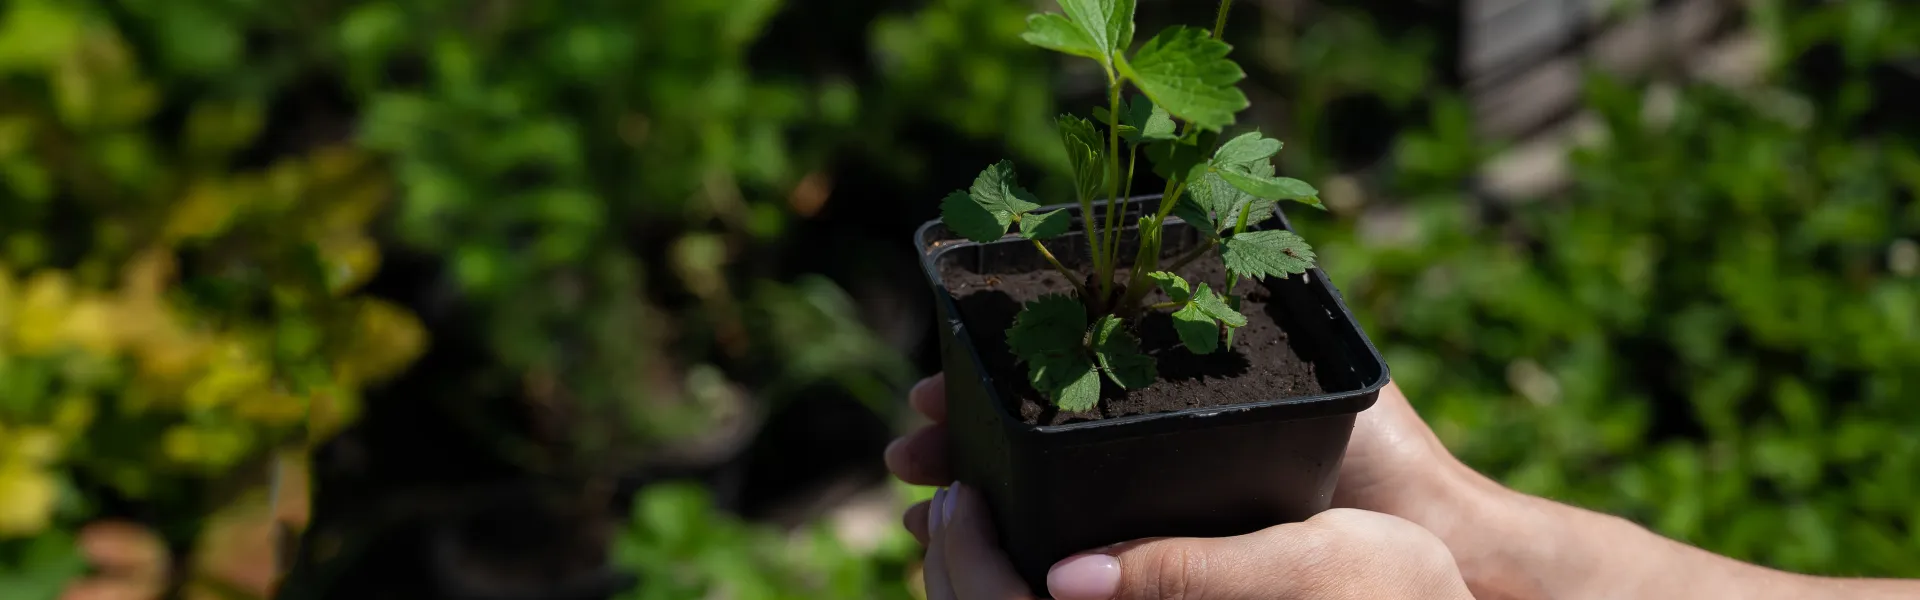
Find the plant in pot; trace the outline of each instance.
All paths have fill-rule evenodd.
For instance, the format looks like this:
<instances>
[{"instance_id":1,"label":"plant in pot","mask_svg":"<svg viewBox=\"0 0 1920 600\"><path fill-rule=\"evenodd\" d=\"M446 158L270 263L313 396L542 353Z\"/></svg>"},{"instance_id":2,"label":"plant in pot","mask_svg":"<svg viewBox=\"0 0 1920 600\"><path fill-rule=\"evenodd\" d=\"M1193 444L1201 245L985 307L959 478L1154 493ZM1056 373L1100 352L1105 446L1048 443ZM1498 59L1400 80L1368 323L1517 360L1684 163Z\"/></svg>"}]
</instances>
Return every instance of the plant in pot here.
<instances>
[{"instance_id":1,"label":"plant in pot","mask_svg":"<svg viewBox=\"0 0 1920 600\"><path fill-rule=\"evenodd\" d=\"M1092 110L1092 120L1069 114L1058 118L1060 137L1071 160L1077 202L1046 206L1017 183L1013 165L1005 160L983 170L969 188L944 198L941 219L923 225L915 238L941 314L952 456L957 478L980 489L994 512L1002 544L1035 591L1043 591L1047 567L1074 552L1141 537L1234 535L1308 517L1327 508L1356 413L1370 406L1388 379L1387 367L1315 264L1315 254L1278 211L1280 200L1322 207L1313 185L1275 175L1271 160L1283 144L1256 131L1218 140L1249 102L1234 85L1245 76L1220 37L1231 0L1223 2L1213 30L1169 27L1132 52L1134 4L1131 0L1060 0L1064 12L1032 15L1024 38L1033 44L1097 61L1107 80L1107 106ZM1159 195L1132 198L1131 184L1142 154L1165 188ZM1123 103L1128 86L1140 92Z\"/></svg>"}]
</instances>

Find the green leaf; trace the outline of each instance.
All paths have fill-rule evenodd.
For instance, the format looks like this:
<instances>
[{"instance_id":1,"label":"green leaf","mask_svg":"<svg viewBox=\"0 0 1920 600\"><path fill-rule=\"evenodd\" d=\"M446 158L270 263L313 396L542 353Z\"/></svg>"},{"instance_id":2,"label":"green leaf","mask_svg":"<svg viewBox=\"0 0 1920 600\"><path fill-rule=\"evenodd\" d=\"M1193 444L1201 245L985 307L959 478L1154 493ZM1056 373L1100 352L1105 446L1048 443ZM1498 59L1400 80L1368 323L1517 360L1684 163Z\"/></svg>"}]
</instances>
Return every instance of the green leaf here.
<instances>
[{"instance_id":1,"label":"green leaf","mask_svg":"<svg viewBox=\"0 0 1920 600\"><path fill-rule=\"evenodd\" d=\"M1035 366L1035 387L1048 395L1061 410L1072 412L1084 412L1092 409L1098 404L1100 387L1098 370L1083 356L1077 356L1069 360L1063 360L1054 364Z\"/></svg>"},{"instance_id":2,"label":"green leaf","mask_svg":"<svg viewBox=\"0 0 1920 600\"><path fill-rule=\"evenodd\" d=\"M1164 31L1147 42L1132 59L1119 61L1118 69L1157 105L1171 114L1206 130L1217 131L1234 122L1234 114L1250 106L1246 96L1234 85L1246 76L1239 66L1226 58L1232 49L1228 44L1212 38L1206 30L1177 25Z\"/></svg>"},{"instance_id":3,"label":"green leaf","mask_svg":"<svg viewBox=\"0 0 1920 600\"><path fill-rule=\"evenodd\" d=\"M1080 26L1103 54L1108 56L1125 52L1131 44L1134 31L1135 0L1057 0L1067 17Z\"/></svg>"},{"instance_id":4,"label":"green leaf","mask_svg":"<svg viewBox=\"0 0 1920 600\"><path fill-rule=\"evenodd\" d=\"M1085 30L1061 14L1052 13L1030 15L1027 19L1027 31L1021 36L1024 41L1036 46L1072 55L1095 59L1105 63L1108 56L1090 36Z\"/></svg>"},{"instance_id":5,"label":"green leaf","mask_svg":"<svg viewBox=\"0 0 1920 600\"><path fill-rule=\"evenodd\" d=\"M1101 367L1112 381L1124 389L1137 389L1151 386L1158 377L1154 360L1140 351L1138 343L1134 336L1125 330L1121 318L1108 314L1095 325L1093 333L1093 349Z\"/></svg>"},{"instance_id":6,"label":"green leaf","mask_svg":"<svg viewBox=\"0 0 1920 600\"><path fill-rule=\"evenodd\" d=\"M1214 223L1210 213L1193 198L1192 188L1189 188L1189 193L1181 198L1176 204L1172 214L1210 236L1215 236L1220 229Z\"/></svg>"},{"instance_id":7,"label":"green leaf","mask_svg":"<svg viewBox=\"0 0 1920 600\"><path fill-rule=\"evenodd\" d=\"M1098 375L1086 351L1085 342L1088 326L1088 319L1085 309L1076 299L1062 295L1048 295L1026 304L1007 333L1008 349L1027 365L1030 383L1064 410L1081 411L1092 408L1098 401Z\"/></svg>"},{"instance_id":8,"label":"green leaf","mask_svg":"<svg viewBox=\"0 0 1920 600\"><path fill-rule=\"evenodd\" d=\"M1148 274L1149 278L1153 279L1160 289L1164 291L1172 302L1185 303L1193 297L1188 283L1180 275L1166 271L1159 271Z\"/></svg>"},{"instance_id":9,"label":"green leaf","mask_svg":"<svg viewBox=\"0 0 1920 600\"><path fill-rule=\"evenodd\" d=\"M1222 298L1209 289L1207 283L1201 283L1193 295L1192 307L1197 308L1204 314L1230 327L1244 327L1247 323L1246 317L1225 303Z\"/></svg>"},{"instance_id":10,"label":"green leaf","mask_svg":"<svg viewBox=\"0 0 1920 600\"><path fill-rule=\"evenodd\" d=\"M1046 358L1069 355L1082 356L1084 347L1084 337L1088 327L1088 318L1084 306L1071 296L1052 294L1027 303L1016 317L1015 324L1006 331L1008 349L1022 360L1032 363L1043 362Z\"/></svg>"},{"instance_id":11,"label":"green leaf","mask_svg":"<svg viewBox=\"0 0 1920 600\"><path fill-rule=\"evenodd\" d=\"M1165 141L1177 139L1176 131L1177 127L1170 114L1142 95L1136 94L1129 100L1123 100L1121 105L1122 113L1118 129L1120 137L1131 144L1140 144L1144 142ZM1095 118L1103 123L1112 121L1105 107L1094 107Z\"/></svg>"},{"instance_id":12,"label":"green leaf","mask_svg":"<svg viewBox=\"0 0 1920 600\"><path fill-rule=\"evenodd\" d=\"M1054 238L1064 233L1069 229L1071 218L1066 210L1056 210L1048 213L1028 213L1020 218L1020 233L1024 238L1042 240Z\"/></svg>"},{"instance_id":13,"label":"green leaf","mask_svg":"<svg viewBox=\"0 0 1920 600\"><path fill-rule=\"evenodd\" d=\"M1206 153L1218 135L1212 132L1203 132L1181 139L1153 142L1146 146L1146 156L1153 165L1153 172L1164 179L1171 179L1176 175L1186 176L1197 165L1207 164Z\"/></svg>"},{"instance_id":14,"label":"green leaf","mask_svg":"<svg viewBox=\"0 0 1920 600\"><path fill-rule=\"evenodd\" d=\"M1041 207L1031 193L1018 186L1015 180L1016 175L1011 161L1003 160L982 171L967 193L955 192L944 199L941 206L943 222L953 231L968 239L982 243L994 241L1004 236L1016 216Z\"/></svg>"},{"instance_id":15,"label":"green leaf","mask_svg":"<svg viewBox=\"0 0 1920 600\"><path fill-rule=\"evenodd\" d=\"M1078 199L1092 199L1102 197L1111 174L1104 151L1105 145L1097 129L1091 121L1069 114L1062 114L1057 120L1062 142L1073 170Z\"/></svg>"},{"instance_id":16,"label":"green leaf","mask_svg":"<svg viewBox=\"0 0 1920 600\"><path fill-rule=\"evenodd\" d=\"M1300 180L1283 177L1276 177L1243 167L1230 167L1215 170L1220 176L1235 187L1256 197L1269 200L1301 200L1317 197L1317 191L1310 185ZM1271 174L1271 165L1266 165L1266 172ZM1317 204L1317 200L1308 204Z\"/></svg>"},{"instance_id":17,"label":"green leaf","mask_svg":"<svg viewBox=\"0 0 1920 600\"><path fill-rule=\"evenodd\" d=\"M941 202L942 221L950 229L964 238L978 242L990 242L1001 238L1005 234L1010 221L999 221L994 213L985 209L978 204L964 191L954 191Z\"/></svg>"},{"instance_id":18,"label":"green leaf","mask_svg":"<svg viewBox=\"0 0 1920 600\"><path fill-rule=\"evenodd\" d=\"M1191 179L1187 185L1187 197L1193 199L1199 206L1217 216L1217 220L1212 221L1216 233L1236 226L1241 213L1252 211L1247 220L1250 224L1262 222L1272 213L1275 205L1273 201L1260 198L1244 191L1227 181L1219 172L1208 170L1199 177ZM1262 170L1271 174L1271 163L1261 162L1253 166L1257 173Z\"/></svg>"},{"instance_id":19,"label":"green leaf","mask_svg":"<svg viewBox=\"0 0 1920 600\"><path fill-rule=\"evenodd\" d=\"M1228 270L1233 273L1258 280L1277 275L1284 278L1292 274L1306 273L1312 266L1315 256L1309 245L1298 235L1286 230L1269 230L1244 233L1227 238L1222 251L1222 258Z\"/></svg>"},{"instance_id":20,"label":"green leaf","mask_svg":"<svg viewBox=\"0 0 1920 600\"><path fill-rule=\"evenodd\" d=\"M1216 165L1235 165L1263 161L1277 154L1283 146L1281 141L1265 137L1257 130L1236 137L1223 144L1214 154L1213 161Z\"/></svg>"},{"instance_id":21,"label":"green leaf","mask_svg":"<svg viewBox=\"0 0 1920 600\"><path fill-rule=\"evenodd\" d=\"M1182 342L1193 354L1201 355L1213 353L1219 346L1220 331L1217 321L1206 314L1196 304L1189 304L1172 315L1174 328Z\"/></svg>"}]
</instances>

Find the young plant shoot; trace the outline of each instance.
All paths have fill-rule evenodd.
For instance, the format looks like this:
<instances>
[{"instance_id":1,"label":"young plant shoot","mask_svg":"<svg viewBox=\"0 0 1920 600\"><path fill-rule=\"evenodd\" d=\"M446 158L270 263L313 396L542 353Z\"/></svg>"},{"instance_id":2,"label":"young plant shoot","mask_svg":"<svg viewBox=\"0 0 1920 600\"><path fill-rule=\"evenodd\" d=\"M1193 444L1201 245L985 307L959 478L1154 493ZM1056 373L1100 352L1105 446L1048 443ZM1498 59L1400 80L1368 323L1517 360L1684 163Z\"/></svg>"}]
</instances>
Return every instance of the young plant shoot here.
<instances>
[{"instance_id":1,"label":"young plant shoot","mask_svg":"<svg viewBox=\"0 0 1920 600\"><path fill-rule=\"evenodd\" d=\"M1050 295L1026 304L1007 333L1008 348L1027 368L1030 382L1063 411L1088 411L1099 403L1102 376L1125 390L1151 386L1158 377L1154 360L1142 352L1131 328L1147 310L1169 310L1181 343L1194 354L1209 354L1231 343L1232 329L1247 325L1234 290L1241 276L1258 280L1306 273L1313 266L1314 252L1297 234L1282 230L1247 231L1273 213L1277 201L1292 200L1323 209L1314 186L1275 174L1271 160L1283 144L1253 131L1217 144L1222 132L1250 102L1235 85L1246 75L1228 56L1231 49L1221 38L1231 0L1223 0L1213 31L1180 26L1167 28L1132 52L1135 0L1057 0L1064 12L1031 15L1023 39L1035 45L1098 62L1107 79L1107 106L1092 110L1093 121L1069 114L1058 117L1059 135L1070 160L1092 272L1086 276L1068 269L1041 241L1066 234L1074 221L1068 211L1038 212L1043 203L1017 184L1013 163L1004 160L983 170L968 190L953 192L942 201L942 222L957 235L982 243L1000 240L1014 227L1073 285L1076 296ZM1137 219L1137 250L1129 265L1121 265L1123 198L1130 197L1135 167L1142 153L1166 186L1156 208ZM1161 229L1171 214L1206 233L1206 242L1162 268ZM1229 275L1217 290L1205 282L1190 283L1174 272L1210 252L1218 254ZM1146 295L1157 286L1172 299L1144 306ZM1128 86L1138 92L1122 99Z\"/></svg>"}]
</instances>

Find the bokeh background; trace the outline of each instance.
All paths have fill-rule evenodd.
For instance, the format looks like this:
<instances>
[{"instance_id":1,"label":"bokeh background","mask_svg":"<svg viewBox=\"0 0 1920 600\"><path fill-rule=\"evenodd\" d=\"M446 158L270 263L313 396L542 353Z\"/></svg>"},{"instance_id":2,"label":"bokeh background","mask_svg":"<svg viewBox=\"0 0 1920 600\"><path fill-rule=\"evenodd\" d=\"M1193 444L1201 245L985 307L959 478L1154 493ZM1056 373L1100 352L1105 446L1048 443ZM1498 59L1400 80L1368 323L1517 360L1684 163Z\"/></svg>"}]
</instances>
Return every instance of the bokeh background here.
<instances>
[{"instance_id":1,"label":"bokeh background","mask_svg":"<svg viewBox=\"0 0 1920 600\"><path fill-rule=\"evenodd\" d=\"M1054 114L1087 111L1103 93L1098 73L1020 42L1024 16L1052 4L1025 0L2 0L0 7L0 597L34 600L111 584L135 597L248 598L312 598L914 598L918 548L897 525L898 510L930 492L889 481L877 457L890 436L914 424L903 390L938 366L929 293L907 242L944 195L999 158L1013 158L1042 197L1064 198L1066 164L1050 128ZM1920 16L1920 3L1885 0L1240 0L1227 29L1254 105L1240 123L1285 140L1281 172L1319 185L1330 211L1291 215L1416 404L1458 456L1514 488L1625 516L1713 551L1790 570L1839 575L1920 576ZM1141 0L1141 29L1211 21L1212 3Z\"/></svg>"}]
</instances>

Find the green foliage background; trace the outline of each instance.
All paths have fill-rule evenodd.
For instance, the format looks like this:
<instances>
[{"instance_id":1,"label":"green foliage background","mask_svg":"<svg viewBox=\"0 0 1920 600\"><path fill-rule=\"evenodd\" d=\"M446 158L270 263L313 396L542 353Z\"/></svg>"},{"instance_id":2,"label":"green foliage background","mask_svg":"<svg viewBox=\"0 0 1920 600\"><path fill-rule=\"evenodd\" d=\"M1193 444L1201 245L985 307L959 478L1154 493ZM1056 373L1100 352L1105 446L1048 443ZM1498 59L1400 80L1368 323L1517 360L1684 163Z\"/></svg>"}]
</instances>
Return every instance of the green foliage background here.
<instances>
[{"instance_id":1,"label":"green foliage background","mask_svg":"<svg viewBox=\"0 0 1920 600\"><path fill-rule=\"evenodd\" d=\"M904 254L907 232L990 156L1014 157L1043 199L1070 198L1065 157L1049 124L1059 106L1091 104L1089 76L1019 41L1030 4L1011 0L933 0L900 9L849 0L821 8L774 0L528 3L439 0L11 0L0 20L0 326L33 272L56 272L106 307L159 307L194 331L258 348L261 390L351 398L413 354L347 360L415 337L419 320L360 291L386 256L424 257L447 266L451 288L471 310L450 321L428 314L427 340L471 331L491 367L440 380L450 398L534 395L578 408L559 446L507 441L500 451L557 473L617 469L706 433L742 403L776 402L784 391L825 381L891 412L911 369L861 328L849 297L823 278L787 273L779 259L812 213L798 190L888 190L897 229L850 230ZM1707 549L1796 571L1920 577L1920 291L1920 126L1902 113L1920 54L1920 9L1896 0L1809 3L1757 2L1749 20L1777 50L1757 91L1682 85L1670 110L1645 110L1646 81L1590 77L1585 97L1607 134L1576 154L1567 193L1508 205L1470 194L1472 175L1492 144L1472 138L1459 95L1431 71L1445 31L1391 28L1352 6L1276 16L1242 5L1230 34L1250 72L1251 123L1288 142L1280 171L1322 186L1331 215L1290 211L1422 412L1463 459L1517 488L1630 517ZM138 380L93 376L70 365L139 365L138 342L103 343L73 317L66 351L0 354L0 368L47 373L45 387L0 390L0 426L54 428L61 403L85 402L107 417L78 427L114 427L135 444L55 453L1 446L1 479L54 473L64 501L40 534L0 536L0 583L51 589L73 573L71 534L132 465L174 499L169 538L187 544L213 497L205 463L229 466L336 426L332 412L290 423L232 404L123 419L119 400ZM631 598L691 598L725 588L737 598L909 598L915 547L896 529L874 550L850 551L818 527L791 536L711 510L705 491L676 484L645 490L617 547L618 561L643 575ZM1404 121L1383 164L1358 164L1337 149L1355 134L1337 108L1365 96ZM167 468L141 463L179 425L245 444ZM136 304L120 273L162 255L184 266L162 304ZM1143 3L1143 28L1158 19L1201 22L1167 2ZM1322 183L1331 175L1364 169L1356 194Z\"/></svg>"}]
</instances>

